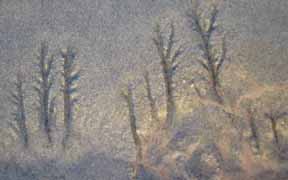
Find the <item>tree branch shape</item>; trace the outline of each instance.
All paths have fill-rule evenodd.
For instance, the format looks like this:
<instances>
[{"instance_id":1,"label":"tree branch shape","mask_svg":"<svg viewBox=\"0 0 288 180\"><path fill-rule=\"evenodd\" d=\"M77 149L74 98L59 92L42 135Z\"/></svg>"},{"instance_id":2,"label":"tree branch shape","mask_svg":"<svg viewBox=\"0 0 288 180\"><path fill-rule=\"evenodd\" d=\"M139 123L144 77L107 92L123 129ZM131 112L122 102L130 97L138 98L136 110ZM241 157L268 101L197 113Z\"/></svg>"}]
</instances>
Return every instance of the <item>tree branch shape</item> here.
<instances>
[{"instance_id":1,"label":"tree branch shape","mask_svg":"<svg viewBox=\"0 0 288 180\"><path fill-rule=\"evenodd\" d=\"M179 58L184 52L185 51L182 46L181 46L173 52L175 40L175 28L173 23L171 21L170 26L170 32L167 41L167 47L164 42L166 40L163 36L163 32L161 32L160 26L161 25L157 24L155 30L155 35L153 39L154 44L156 47L160 60L160 64L162 68L162 73L165 85L166 103L166 118L164 126L165 130L171 127L176 117L176 107L174 97L173 81L173 77L175 74L179 65Z\"/></svg>"},{"instance_id":2,"label":"tree branch shape","mask_svg":"<svg viewBox=\"0 0 288 180\"><path fill-rule=\"evenodd\" d=\"M203 52L203 59L198 59L196 60L201 66L204 70L208 72L208 77L209 81L208 86L214 100L222 105L224 102L223 98L219 92L220 84L219 80L221 70L226 59L226 54L227 50L226 48L225 37L223 37L221 46L222 48L220 58L218 58L211 52L213 47L211 38L213 34L217 29L216 24L217 17L219 12L215 4L212 6L212 10L208 19L205 19L199 12L199 4L197 0L195 7L188 16L192 23L192 30L196 32L200 36L201 42L199 45L199 49ZM203 22L205 22L203 26Z\"/></svg>"}]
</instances>

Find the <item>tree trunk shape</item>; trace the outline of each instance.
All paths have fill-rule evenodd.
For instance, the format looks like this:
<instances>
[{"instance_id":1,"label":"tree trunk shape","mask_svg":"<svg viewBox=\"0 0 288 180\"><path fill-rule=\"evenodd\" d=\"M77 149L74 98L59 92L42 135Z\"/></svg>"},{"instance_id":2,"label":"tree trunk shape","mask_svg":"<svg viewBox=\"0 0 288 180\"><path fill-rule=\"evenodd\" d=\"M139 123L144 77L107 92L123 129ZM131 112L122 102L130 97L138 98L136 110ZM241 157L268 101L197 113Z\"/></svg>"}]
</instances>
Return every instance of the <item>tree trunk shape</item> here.
<instances>
[{"instance_id":1,"label":"tree trunk shape","mask_svg":"<svg viewBox=\"0 0 288 180\"><path fill-rule=\"evenodd\" d=\"M279 137L277 129L277 124L276 119L275 119L271 117L270 119L271 123L272 133L273 131L273 137L276 145L279 149L279 144L280 146L279 141Z\"/></svg>"},{"instance_id":2,"label":"tree trunk shape","mask_svg":"<svg viewBox=\"0 0 288 180\"><path fill-rule=\"evenodd\" d=\"M21 97L20 106L21 120L19 122L19 127L23 143L23 144L26 149L29 145L29 141L28 132L26 124L26 120L25 109L23 97Z\"/></svg>"},{"instance_id":3,"label":"tree trunk shape","mask_svg":"<svg viewBox=\"0 0 288 180\"><path fill-rule=\"evenodd\" d=\"M19 75L18 73L17 78L15 94L13 93L11 94L12 96L11 102L15 105L16 109L16 112L14 113L17 127L13 127L16 131L19 137L21 142L25 148L28 148L29 144L29 140L28 131L26 123L26 115L24 101L23 83L22 81L20 73Z\"/></svg>"},{"instance_id":4,"label":"tree trunk shape","mask_svg":"<svg viewBox=\"0 0 288 180\"><path fill-rule=\"evenodd\" d=\"M52 143L51 130L50 126L49 111L49 91L47 86L48 82L46 76L43 80L43 90L44 88L43 97L43 114L44 126L44 130L47 136L47 139L49 143Z\"/></svg>"},{"instance_id":5,"label":"tree trunk shape","mask_svg":"<svg viewBox=\"0 0 288 180\"><path fill-rule=\"evenodd\" d=\"M47 138L49 144L51 144L52 143L50 115L49 111L50 97L50 93L53 82L51 71L53 67L54 57L52 56L48 59L47 60L48 48L47 43L43 42L41 43L39 61L38 65L39 69L39 80L37 81L38 85L38 86L33 88L37 91L39 98L39 116L40 120L39 121L40 125L39 126L44 132Z\"/></svg>"},{"instance_id":6,"label":"tree trunk shape","mask_svg":"<svg viewBox=\"0 0 288 180\"><path fill-rule=\"evenodd\" d=\"M166 96L166 121L165 128L170 128L172 126L175 119L176 113L176 108L173 95L173 89L172 85L173 81L172 82L172 77L170 76L165 64L162 64L163 68L163 72L165 84Z\"/></svg>"},{"instance_id":7,"label":"tree trunk shape","mask_svg":"<svg viewBox=\"0 0 288 180\"><path fill-rule=\"evenodd\" d=\"M146 87L147 97L149 102L151 115L153 122L153 124L158 123L159 123L158 111L156 105L155 99L153 98L151 86L149 77L149 73L147 71L144 76L144 78L146 83Z\"/></svg>"},{"instance_id":8,"label":"tree trunk shape","mask_svg":"<svg viewBox=\"0 0 288 180\"><path fill-rule=\"evenodd\" d=\"M215 101L219 103L219 104L223 104L224 103L223 100L222 96L220 94L218 88L219 90L219 85L213 72L210 73L212 73L211 77L212 75L211 79L212 81L210 87L212 97L214 100Z\"/></svg>"},{"instance_id":9,"label":"tree trunk shape","mask_svg":"<svg viewBox=\"0 0 288 180\"><path fill-rule=\"evenodd\" d=\"M72 110L71 97L68 93L64 93L63 98L64 96L64 119L65 133L63 141L63 147L65 148L69 139L70 135L71 135L72 123ZM65 83L65 89L68 89L69 87L67 83Z\"/></svg>"},{"instance_id":10,"label":"tree trunk shape","mask_svg":"<svg viewBox=\"0 0 288 180\"><path fill-rule=\"evenodd\" d=\"M56 103L55 105L56 97L55 95L50 101L49 106L49 121L50 119L49 124L50 122L49 126L51 130L52 132L54 128L55 130L56 128L56 118L57 120L56 115L55 109Z\"/></svg>"},{"instance_id":11,"label":"tree trunk shape","mask_svg":"<svg viewBox=\"0 0 288 180\"><path fill-rule=\"evenodd\" d=\"M65 130L64 135L62 142L62 145L65 150L71 136L73 125L73 107L76 100L76 98L71 97L76 90L76 89L77 88L73 87L73 83L79 78L79 72L74 72L74 62L76 55L76 54L71 47L67 47L67 52L62 52L62 56L64 61L63 68L63 75L64 81L63 90L64 110L64 126Z\"/></svg>"},{"instance_id":12,"label":"tree trunk shape","mask_svg":"<svg viewBox=\"0 0 288 180\"><path fill-rule=\"evenodd\" d=\"M255 146L258 151L260 150L260 145L259 140L257 127L256 125L254 116L252 110L248 110L248 119L251 133L251 137L255 143Z\"/></svg>"},{"instance_id":13,"label":"tree trunk shape","mask_svg":"<svg viewBox=\"0 0 288 180\"><path fill-rule=\"evenodd\" d=\"M138 175L139 165L141 165L142 159L142 145L141 140L137 132L137 127L136 123L137 119L135 113L135 108L133 100L133 93L130 87L128 87L128 94L126 95L123 94L126 101L129 112L129 116L130 128L132 135L133 140L136 148L136 163L135 165L133 179L135 179L136 180Z\"/></svg>"}]
</instances>

